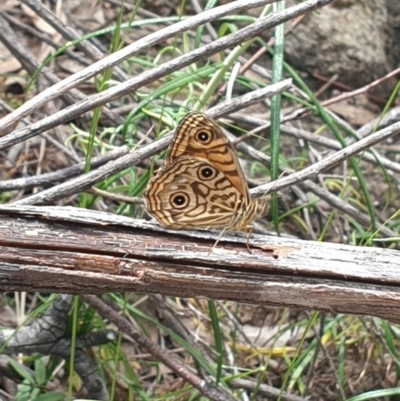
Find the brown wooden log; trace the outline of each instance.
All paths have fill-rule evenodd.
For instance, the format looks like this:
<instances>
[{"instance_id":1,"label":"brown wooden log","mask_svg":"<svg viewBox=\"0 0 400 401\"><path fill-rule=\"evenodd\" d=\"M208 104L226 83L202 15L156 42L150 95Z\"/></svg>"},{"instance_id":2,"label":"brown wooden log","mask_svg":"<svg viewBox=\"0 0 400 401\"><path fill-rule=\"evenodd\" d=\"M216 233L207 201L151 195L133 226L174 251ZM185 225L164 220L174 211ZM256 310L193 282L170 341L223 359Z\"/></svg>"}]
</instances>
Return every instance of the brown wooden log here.
<instances>
[{"instance_id":1,"label":"brown wooden log","mask_svg":"<svg viewBox=\"0 0 400 401\"><path fill-rule=\"evenodd\" d=\"M0 208L0 291L32 291L81 294L92 294L116 291L132 291L144 293L157 293L182 297L203 297L257 304L376 316L400 323L400 252L396 250L316 242L270 236L254 235L250 238L251 254L246 249L246 234L235 233L224 236L213 251L212 247L219 233L204 231L166 231L153 223L110 214L68 207L5 206Z\"/></svg>"}]
</instances>

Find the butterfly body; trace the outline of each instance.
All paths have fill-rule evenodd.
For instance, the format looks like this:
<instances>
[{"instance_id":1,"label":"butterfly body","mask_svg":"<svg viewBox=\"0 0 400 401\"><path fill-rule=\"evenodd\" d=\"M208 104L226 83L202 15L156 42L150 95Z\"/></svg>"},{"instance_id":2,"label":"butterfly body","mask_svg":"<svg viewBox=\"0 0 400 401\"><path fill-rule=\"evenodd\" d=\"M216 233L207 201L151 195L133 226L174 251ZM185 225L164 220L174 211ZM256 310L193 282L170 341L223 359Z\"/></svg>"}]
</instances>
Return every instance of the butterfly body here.
<instances>
[{"instance_id":1,"label":"butterfly body","mask_svg":"<svg viewBox=\"0 0 400 401\"><path fill-rule=\"evenodd\" d=\"M218 229L249 232L251 228L250 223L265 212L266 203L251 198L243 172L233 148L229 140L215 122L205 115L200 113L191 113L184 117L178 127L166 156L166 163L149 183L144 195L149 212L164 227L175 229Z\"/></svg>"}]
</instances>

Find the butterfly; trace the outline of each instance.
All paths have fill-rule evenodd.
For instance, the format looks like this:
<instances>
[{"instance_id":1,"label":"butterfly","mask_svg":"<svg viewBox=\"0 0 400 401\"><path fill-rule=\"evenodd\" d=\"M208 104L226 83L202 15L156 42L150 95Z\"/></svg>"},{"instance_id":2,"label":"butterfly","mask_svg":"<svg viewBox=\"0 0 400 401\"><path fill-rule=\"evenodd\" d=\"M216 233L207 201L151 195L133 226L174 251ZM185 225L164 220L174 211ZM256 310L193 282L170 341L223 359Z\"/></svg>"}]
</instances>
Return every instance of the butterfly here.
<instances>
[{"instance_id":1,"label":"butterfly","mask_svg":"<svg viewBox=\"0 0 400 401\"><path fill-rule=\"evenodd\" d=\"M191 112L180 121L166 155L165 165L160 168L148 184L144 196L148 212L164 227L174 229L220 229L224 230L251 232L251 222L265 214L267 204L265 200L252 199L243 171L233 147L227 136L213 119L204 114L197 112Z\"/></svg>"}]
</instances>

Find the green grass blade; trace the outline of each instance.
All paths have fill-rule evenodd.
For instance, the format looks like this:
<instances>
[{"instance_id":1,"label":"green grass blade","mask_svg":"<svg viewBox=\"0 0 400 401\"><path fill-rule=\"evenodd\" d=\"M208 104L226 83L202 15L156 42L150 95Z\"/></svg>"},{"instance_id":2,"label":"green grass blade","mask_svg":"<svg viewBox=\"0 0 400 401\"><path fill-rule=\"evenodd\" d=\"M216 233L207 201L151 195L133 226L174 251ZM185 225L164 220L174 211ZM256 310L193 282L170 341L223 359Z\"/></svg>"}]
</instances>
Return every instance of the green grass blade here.
<instances>
[{"instance_id":1,"label":"green grass blade","mask_svg":"<svg viewBox=\"0 0 400 401\"><path fill-rule=\"evenodd\" d=\"M305 92L316 108L317 112L321 117L324 123L327 125L334 135L336 139L342 147L346 147L346 143L335 122L325 110L318 100L317 100L312 92L300 77L289 65L285 64L285 68L291 76L294 82L301 90ZM371 198L368 191L366 184L360 169L355 159L350 157L349 162L359 183L362 194L363 193L370 218L372 227L375 227L375 215Z\"/></svg>"},{"instance_id":2,"label":"green grass blade","mask_svg":"<svg viewBox=\"0 0 400 401\"><path fill-rule=\"evenodd\" d=\"M271 98L271 125L270 129L271 135L271 181L277 180L279 173L280 145L280 124L281 120L280 116L281 110L281 94L277 94ZM272 84L282 81L283 72L284 54L285 28L284 23L275 27L274 34L275 41L274 46L272 68ZM276 193L271 193L271 212L275 231L279 234L278 200ZM279 12L285 10L285 1L274 3L274 11Z\"/></svg>"},{"instance_id":3,"label":"green grass blade","mask_svg":"<svg viewBox=\"0 0 400 401\"><path fill-rule=\"evenodd\" d=\"M216 358L217 362L216 379L216 385L218 385L220 381L221 377L222 369L223 347L223 343L221 333L218 316L214 301L209 300L208 303L209 314L213 331L214 337Z\"/></svg>"}]
</instances>

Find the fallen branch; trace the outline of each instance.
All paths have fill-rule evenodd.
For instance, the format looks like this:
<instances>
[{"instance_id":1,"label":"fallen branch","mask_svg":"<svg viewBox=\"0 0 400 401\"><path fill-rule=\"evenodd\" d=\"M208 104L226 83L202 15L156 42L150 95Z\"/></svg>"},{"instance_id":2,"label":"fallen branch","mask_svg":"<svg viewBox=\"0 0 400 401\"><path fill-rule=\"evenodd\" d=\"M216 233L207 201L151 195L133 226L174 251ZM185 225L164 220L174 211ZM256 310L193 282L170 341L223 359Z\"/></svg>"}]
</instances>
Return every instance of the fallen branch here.
<instances>
[{"instance_id":1,"label":"fallen branch","mask_svg":"<svg viewBox=\"0 0 400 401\"><path fill-rule=\"evenodd\" d=\"M395 250L376 248L365 248L346 245L255 235L250 240L251 254L246 250L246 234L225 234L216 248L211 250L219 233L203 231L183 232L166 231L153 223L105 213L66 207L2 206L0 210L0 291L32 291L82 294L118 291L134 291L144 293L157 293L182 297L203 297L249 303L376 316L400 323L400 277L398 273L400 253Z\"/></svg>"}]
</instances>

